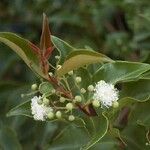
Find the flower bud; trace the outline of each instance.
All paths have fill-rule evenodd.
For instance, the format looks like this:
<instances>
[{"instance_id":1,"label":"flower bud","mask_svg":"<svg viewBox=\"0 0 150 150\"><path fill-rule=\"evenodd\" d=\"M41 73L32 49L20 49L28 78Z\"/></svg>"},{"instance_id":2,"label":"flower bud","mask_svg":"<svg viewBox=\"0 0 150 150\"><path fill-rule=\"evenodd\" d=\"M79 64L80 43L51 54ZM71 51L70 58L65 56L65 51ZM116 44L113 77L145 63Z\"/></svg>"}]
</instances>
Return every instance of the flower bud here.
<instances>
[{"instance_id":1,"label":"flower bud","mask_svg":"<svg viewBox=\"0 0 150 150\"><path fill-rule=\"evenodd\" d=\"M53 112L49 112L47 116L49 119L53 119L54 117L54 113Z\"/></svg>"},{"instance_id":2,"label":"flower bud","mask_svg":"<svg viewBox=\"0 0 150 150\"><path fill-rule=\"evenodd\" d=\"M116 101L114 101L112 105L114 109L115 108L118 108L119 107L119 103Z\"/></svg>"},{"instance_id":3,"label":"flower bud","mask_svg":"<svg viewBox=\"0 0 150 150\"><path fill-rule=\"evenodd\" d=\"M94 91L94 86L93 85L89 85L88 88L89 93L90 92Z\"/></svg>"},{"instance_id":4,"label":"flower bud","mask_svg":"<svg viewBox=\"0 0 150 150\"><path fill-rule=\"evenodd\" d=\"M57 70L59 70L62 66L61 65L57 65Z\"/></svg>"},{"instance_id":5,"label":"flower bud","mask_svg":"<svg viewBox=\"0 0 150 150\"><path fill-rule=\"evenodd\" d=\"M66 99L64 97L60 97L59 101L62 103L64 103Z\"/></svg>"},{"instance_id":6,"label":"flower bud","mask_svg":"<svg viewBox=\"0 0 150 150\"><path fill-rule=\"evenodd\" d=\"M82 94L86 93L86 91L83 87L80 91Z\"/></svg>"},{"instance_id":7,"label":"flower bud","mask_svg":"<svg viewBox=\"0 0 150 150\"><path fill-rule=\"evenodd\" d=\"M49 106L49 98L48 100L45 96L43 99L43 104L47 106L48 104Z\"/></svg>"},{"instance_id":8,"label":"flower bud","mask_svg":"<svg viewBox=\"0 0 150 150\"><path fill-rule=\"evenodd\" d=\"M56 55L55 58L56 59L60 59L60 56Z\"/></svg>"},{"instance_id":9,"label":"flower bud","mask_svg":"<svg viewBox=\"0 0 150 150\"><path fill-rule=\"evenodd\" d=\"M96 107L100 107L100 102L97 100L93 100L92 103L93 106Z\"/></svg>"},{"instance_id":10,"label":"flower bud","mask_svg":"<svg viewBox=\"0 0 150 150\"><path fill-rule=\"evenodd\" d=\"M37 102L40 106L43 102L41 98L37 100Z\"/></svg>"},{"instance_id":11,"label":"flower bud","mask_svg":"<svg viewBox=\"0 0 150 150\"><path fill-rule=\"evenodd\" d=\"M51 72L48 73L50 74L48 75L53 76L53 73Z\"/></svg>"},{"instance_id":12,"label":"flower bud","mask_svg":"<svg viewBox=\"0 0 150 150\"><path fill-rule=\"evenodd\" d=\"M148 146L150 145L150 143L146 142L145 145Z\"/></svg>"},{"instance_id":13,"label":"flower bud","mask_svg":"<svg viewBox=\"0 0 150 150\"><path fill-rule=\"evenodd\" d=\"M68 72L69 75L73 75L73 71L74 70Z\"/></svg>"},{"instance_id":14,"label":"flower bud","mask_svg":"<svg viewBox=\"0 0 150 150\"><path fill-rule=\"evenodd\" d=\"M21 94L21 98L22 98L26 95L23 94Z\"/></svg>"},{"instance_id":15,"label":"flower bud","mask_svg":"<svg viewBox=\"0 0 150 150\"><path fill-rule=\"evenodd\" d=\"M76 82L79 83L81 82L82 78L78 76L78 77L75 78Z\"/></svg>"},{"instance_id":16,"label":"flower bud","mask_svg":"<svg viewBox=\"0 0 150 150\"><path fill-rule=\"evenodd\" d=\"M81 96L77 95L76 97L75 95L75 101L77 102L81 102L82 100Z\"/></svg>"},{"instance_id":17,"label":"flower bud","mask_svg":"<svg viewBox=\"0 0 150 150\"><path fill-rule=\"evenodd\" d=\"M62 113L59 111L56 112L56 116L59 120L62 116Z\"/></svg>"},{"instance_id":18,"label":"flower bud","mask_svg":"<svg viewBox=\"0 0 150 150\"><path fill-rule=\"evenodd\" d=\"M31 90L35 91L38 87L37 84L32 84L31 89Z\"/></svg>"},{"instance_id":19,"label":"flower bud","mask_svg":"<svg viewBox=\"0 0 150 150\"><path fill-rule=\"evenodd\" d=\"M72 103L67 103L66 105L66 109L71 111L73 108L74 107Z\"/></svg>"},{"instance_id":20,"label":"flower bud","mask_svg":"<svg viewBox=\"0 0 150 150\"><path fill-rule=\"evenodd\" d=\"M68 118L69 121L71 121L75 120L75 117L72 115L71 114Z\"/></svg>"},{"instance_id":21,"label":"flower bud","mask_svg":"<svg viewBox=\"0 0 150 150\"><path fill-rule=\"evenodd\" d=\"M53 89L52 88L51 93L55 94L57 92L55 91L57 90Z\"/></svg>"}]
</instances>

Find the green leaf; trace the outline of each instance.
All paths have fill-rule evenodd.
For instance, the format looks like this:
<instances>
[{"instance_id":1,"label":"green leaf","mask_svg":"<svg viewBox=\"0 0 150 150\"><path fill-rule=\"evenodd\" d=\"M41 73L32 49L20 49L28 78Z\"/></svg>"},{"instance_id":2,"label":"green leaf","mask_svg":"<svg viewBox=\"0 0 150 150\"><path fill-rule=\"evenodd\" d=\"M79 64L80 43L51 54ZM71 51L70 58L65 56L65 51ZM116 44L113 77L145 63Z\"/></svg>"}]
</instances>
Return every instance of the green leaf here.
<instances>
[{"instance_id":1,"label":"green leaf","mask_svg":"<svg viewBox=\"0 0 150 150\"><path fill-rule=\"evenodd\" d=\"M133 99L137 101L145 101L150 99L150 80L148 79L139 79L141 80L131 82L125 83L122 84L122 90L120 92L120 98L127 98L125 97Z\"/></svg>"},{"instance_id":2,"label":"green leaf","mask_svg":"<svg viewBox=\"0 0 150 150\"><path fill-rule=\"evenodd\" d=\"M54 139L53 137L53 141L50 145L48 149L49 150L59 150L57 149L66 150L79 150L83 144L86 144L88 137L85 131L84 132L84 128L80 128L72 125L70 125L68 126L62 130L61 131L59 134L58 133Z\"/></svg>"},{"instance_id":3,"label":"green leaf","mask_svg":"<svg viewBox=\"0 0 150 150\"><path fill-rule=\"evenodd\" d=\"M43 72L40 66L41 66L39 60L38 56L31 47L32 43L31 42L16 35L16 34L4 32L1 32L0 35L0 42L1 42L8 46L20 56L24 61L35 73L44 78L47 79L47 77Z\"/></svg>"},{"instance_id":4,"label":"green leaf","mask_svg":"<svg viewBox=\"0 0 150 150\"><path fill-rule=\"evenodd\" d=\"M127 119L128 124L125 125L123 130L121 132L121 138L126 144L126 148L124 149L130 150L134 149L139 150L148 150L149 148L149 146L145 144L148 142L146 138L146 135L150 126L150 120L149 115L150 111L149 109L150 103L149 99L148 101L140 102L138 102L133 99L131 100L130 98L130 102L128 101L130 103L126 103L129 105L130 109ZM132 104L131 106L131 102L133 102ZM134 106L133 104L134 102ZM127 99L126 100L127 102Z\"/></svg>"},{"instance_id":5,"label":"green leaf","mask_svg":"<svg viewBox=\"0 0 150 150\"><path fill-rule=\"evenodd\" d=\"M127 118L130 111L130 107L134 104L138 102L134 99L128 98L124 98L120 100L119 101L119 107L114 109L113 108L109 110L107 115L109 119L109 120L113 126L114 127L119 129L123 129L126 126L127 122ZM116 136L118 132L118 137L121 139L118 131L117 130L116 128ZM113 130L115 131L114 128Z\"/></svg>"},{"instance_id":6,"label":"green leaf","mask_svg":"<svg viewBox=\"0 0 150 150\"><path fill-rule=\"evenodd\" d=\"M134 103L134 105L131 105L131 103L129 103L130 109L130 114L128 114L128 120L127 118L128 123L121 132L121 136L123 140L126 144L126 148L124 149L131 150L135 149L138 150L147 150L149 149L149 145L146 145L146 144L148 141L146 137L148 131L150 126L150 119L149 115L150 111L149 106L150 106L150 102L148 99L147 101L139 102ZM132 99L133 102L136 102L134 101L136 100ZM143 87L142 85L141 89Z\"/></svg>"},{"instance_id":7,"label":"green leaf","mask_svg":"<svg viewBox=\"0 0 150 150\"><path fill-rule=\"evenodd\" d=\"M148 142L146 138L146 134L147 132L144 127L139 126L134 124L135 125L128 123L128 127L127 125L126 128L121 132L121 136L124 141L125 141L126 145L125 149L128 150L149 150L149 145L146 145L147 141Z\"/></svg>"},{"instance_id":8,"label":"green leaf","mask_svg":"<svg viewBox=\"0 0 150 150\"><path fill-rule=\"evenodd\" d=\"M43 94L51 93L52 89L54 89L52 85L48 82L44 82L40 84L39 89L40 93Z\"/></svg>"},{"instance_id":9,"label":"green leaf","mask_svg":"<svg viewBox=\"0 0 150 150\"><path fill-rule=\"evenodd\" d=\"M150 71L148 71L144 73L141 77L143 79L150 79Z\"/></svg>"},{"instance_id":10,"label":"green leaf","mask_svg":"<svg viewBox=\"0 0 150 150\"><path fill-rule=\"evenodd\" d=\"M20 104L12 109L7 113L7 117L20 115L30 117L32 117L31 112L31 105L30 100L28 100Z\"/></svg>"},{"instance_id":11,"label":"green leaf","mask_svg":"<svg viewBox=\"0 0 150 150\"><path fill-rule=\"evenodd\" d=\"M112 60L108 57L100 53L99 53L92 51L82 49L80 50L74 49L76 50L70 53L60 69L58 70L57 71L57 75L60 76L61 76L72 70L79 68L85 65L96 63L108 62L112 62L114 60Z\"/></svg>"},{"instance_id":12,"label":"green leaf","mask_svg":"<svg viewBox=\"0 0 150 150\"><path fill-rule=\"evenodd\" d=\"M93 81L98 82L100 80L105 80L106 82L110 82L114 84L118 83L119 82L125 82L129 81L136 80L144 73L149 70L150 70L150 66L149 64L139 63L132 62L120 61L116 61L116 62L105 64L95 73L93 77Z\"/></svg>"},{"instance_id":13,"label":"green leaf","mask_svg":"<svg viewBox=\"0 0 150 150\"><path fill-rule=\"evenodd\" d=\"M83 118L83 122L82 120L79 124L77 122L70 124L63 129L61 129L59 133L54 137L52 142L49 147L50 150L60 149L63 150L78 150L80 149L85 150L89 149L93 146L106 134L108 127L108 122L107 118L103 115L96 117L91 117L91 118L87 116L88 117Z\"/></svg>"},{"instance_id":14,"label":"green leaf","mask_svg":"<svg viewBox=\"0 0 150 150\"><path fill-rule=\"evenodd\" d=\"M2 125L1 124L0 131L0 148L4 150L20 150L22 149L18 139L17 140L17 136L14 131L10 128L6 126Z\"/></svg>"},{"instance_id":15,"label":"green leaf","mask_svg":"<svg viewBox=\"0 0 150 150\"><path fill-rule=\"evenodd\" d=\"M86 145L82 147L83 150L87 150L93 146L102 139L107 132L108 128L108 121L107 117L103 114L102 115L94 117L88 117L86 118L88 119L84 120L86 124L86 126L84 127L86 127L88 131L90 136L90 140Z\"/></svg>"},{"instance_id":16,"label":"green leaf","mask_svg":"<svg viewBox=\"0 0 150 150\"><path fill-rule=\"evenodd\" d=\"M119 147L119 141L107 133L102 139L91 148L89 149L92 150L120 150Z\"/></svg>"},{"instance_id":17,"label":"green leaf","mask_svg":"<svg viewBox=\"0 0 150 150\"><path fill-rule=\"evenodd\" d=\"M141 102L136 103L133 109L131 114L130 115L130 123L134 123L133 122L138 124L149 128L150 126L150 114L149 116L150 112L150 101L145 101L147 102L139 103Z\"/></svg>"},{"instance_id":18,"label":"green leaf","mask_svg":"<svg viewBox=\"0 0 150 150\"><path fill-rule=\"evenodd\" d=\"M66 42L62 40L57 37L53 36L51 36L52 43L53 43L55 47L59 52L61 57L60 58L59 64L60 63L61 65L64 61L66 57L70 52L74 51L75 48L70 45Z\"/></svg>"}]
</instances>

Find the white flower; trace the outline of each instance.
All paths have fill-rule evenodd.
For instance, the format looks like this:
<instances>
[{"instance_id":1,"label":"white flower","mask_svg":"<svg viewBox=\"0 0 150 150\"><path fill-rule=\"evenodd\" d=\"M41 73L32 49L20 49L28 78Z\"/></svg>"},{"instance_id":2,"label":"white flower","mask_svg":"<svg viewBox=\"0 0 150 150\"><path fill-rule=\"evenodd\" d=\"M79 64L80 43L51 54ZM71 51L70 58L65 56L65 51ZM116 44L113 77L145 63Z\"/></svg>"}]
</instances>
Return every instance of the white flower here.
<instances>
[{"instance_id":1,"label":"white flower","mask_svg":"<svg viewBox=\"0 0 150 150\"><path fill-rule=\"evenodd\" d=\"M54 110L50 107L44 106L44 104L38 104L38 101L42 98L40 96L38 97L36 96L32 98L31 101L31 108L32 114L34 119L37 120L45 121L45 120L47 117L48 113L53 111Z\"/></svg>"},{"instance_id":2,"label":"white flower","mask_svg":"<svg viewBox=\"0 0 150 150\"><path fill-rule=\"evenodd\" d=\"M108 108L113 105L113 103L117 101L118 99L119 94L117 93L119 92L116 88L115 89L113 84L106 83L104 80L102 80L100 81L96 84L96 85L94 89L94 93L93 97L95 100L99 100L101 103L102 107L104 106Z\"/></svg>"}]
</instances>

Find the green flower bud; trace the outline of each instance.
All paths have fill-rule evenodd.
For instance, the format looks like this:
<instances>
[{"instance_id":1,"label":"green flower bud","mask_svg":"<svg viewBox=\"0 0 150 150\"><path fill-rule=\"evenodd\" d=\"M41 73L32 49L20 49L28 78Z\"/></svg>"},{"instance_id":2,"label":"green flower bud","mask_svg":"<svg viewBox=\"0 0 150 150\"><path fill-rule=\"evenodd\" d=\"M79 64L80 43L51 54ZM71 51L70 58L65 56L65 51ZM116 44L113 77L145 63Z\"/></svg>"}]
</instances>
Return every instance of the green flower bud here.
<instances>
[{"instance_id":1,"label":"green flower bud","mask_svg":"<svg viewBox=\"0 0 150 150\"><path fill-rule=\"evenodd\" d=\"M59 111L56 112L56 116L59 120L62 116L62 113Z\"/></svg>"},{"instance_id":2,"label":"green flower bud","mask_svg":"<svg viewBox=\"0 0 150 150\"><path fill-rule=\"evenodd\" d=\"M73 75L73 71L74 70L68 72L69 75Z\"/></svg>"},{"instance_id":3,"label":"green flower bud","mask_svg":"<svg viewBox=\"0 0 150 150\"><path fill-rule=\"evenodd\" d=\"M54 117L54 113L53 112L49 112L47 116L49 119L53 119Z\"/></svg>"},{"instance_id":4,"label":"green flower bud","mask_svg":"<svg viewBox=\"0 0 150 150\"><path fill-rule=\"evenodd\" d=\"M43 104L47 106L48 104L49 106L49 98L48 100L45 96L43 99Z\"/></svg>"},{"instance_id":5,"label":"green flower bud","mask_svg":"<svg viewBox=\"0 0 150 150\"><path fill-rule=\"evenodd\" d=\"M150 143L146 142L145 145L148 146L150 145Z\"/></svg>"},{"instance_id":6,"label":"green flower bud","mask_svg":"<svg viewBox=\"0 0 150 150\"><path fill-rule=\"evenodd\" d=\"M59 70L62 66L61 65L57 65L57 70Z\"/></svg>"},{"instance_id":7,"label":"green flower bud","mask_svg":"<svg viewBox=\"0 0 150 150\"><path fill-rule=\"evenodd\" d=\"M114 108L118 108L119 106L119 104L116 100L115 103L114 101L112 105L113 107Z\"/></svg>"},{"instance_id":8,"label":"green flower bud","mask_svg":"<svg viewBox=\"0 0 150 150\"><path fill-rule=\"evenodd\" d=\"M89 93L90 92L94 91L94 86L93 85L89 85L88 88Z\"/></svg>"},{"instance_id":9,"label":"green flower bud","mask_svg":"<svg viewBox=\"0 0 150 150\"><path fill-rule=\"evenodd\" d=\"M64 103L66 99L64 97L60 97L59 101L62 103Z\"/></svg>"},{"instance_id":10,"label":"green flower bud","mask_svg":"<svg viewBox=\"0 0 150 150\"><path fill-rule=\"evenodd\" d=\"M77 102L81 102L82 100L81 96L77 95L76 97L75 95L75 101Z\"/></svg>"},{"instance_id":11,"label":"green flower bud","mask_svg":"<svg viewBox=\"0 0 150 150\"><path fill-rule=\"evenodd\" d=\"M23 94L21 94L21 98L22 98L26 95Z\"/></svg>"},{"instance_id":12,"label":"green flower bud","mask_svg":"<svg viewBox=\"0 0 150 150\"><path fill-rule=\"evenodd\" d=\"M42 99L38 99L37 103L40 105L43 103Z\"/></svg>"},{"instance_id":13,"label":"green flower bud","mask_svg":"<svg viewBox=\"0 0 150 150\"><path fill-rule=\"evenodd\" d=\"M55 58L56 59L60 59L60 56L56 55Z\"/></svg>"},{"instance_id":14,"label":"green flower bud","mask_svg":"<svg viewBox=\"0 0 150 150\"><path fill-rule=\"evenodd\" d=\"M55 94L57 92L55 91L57 90L53 89L52 88L51 93Z\"/></svg>"},{"instance_id":15,"label":"green flower bud","mask_svg":"<svg viewBox=\"0 0 150 150\"><path fill-rule=\"evenodd\" d=\"M82 78L78 76L78 77L75 78L76 82L79 83L82 81Z\"/></svg>"},{"instance_id":16,"label":"green flower bud","mask_svg":"<svg viewBox=\"0 0 150 150\"><path fill-rule=\"evenodd\" d=\"M48 73L50 74L48 75L53 76L53 73L51 72Z\"/></svg>"},{"instance_id":17,"label":"green flower bud","mask_svg":"<svg viewBox=\"0 0 150 150\"><path fill-rule=\"evenodd\" d=\"M38 87L37 84L32 84L31 89L31 90L35 91Z\"/></svg>"},{"instance_id":18,"label":"green flower bud","mask_svg":"<svg viewBox=\"0 0 150 150\"><path fill-rule=\"evenodd\" d=\"M83 87L80 91L82 94L86 93L86 91Z\"/></svg>"},{"instance_id":19,"label":"green flower bud","mask_svg":"<svg viewBox=\"0 0 150 150\"><path fill-rule=\"evenodd\" d=\"M71 111L73 108L74 107L72 103L67 103L66 105L66 109Z\"/></svg>"},{"instance_id":20,"label":"green flower bud","mask_svg":"<svg viewBox=\"0 0 150 150\"><path fill-rule=\"evenodd\" d=\"M71 121L75 120L75 117L72 115L71 114L68 118L69 121Z\"/></svg>"},{"instance_id":21,"label":"green flower bud","mask_svg":"<svg viewBox=\"0 0 150 150\"><path fill-rule=\"evenodd\" d=\"M93 106L96 107L100 107L100 102L97 100L93 100L92 103Z\"/></svg>"}]
</instances>

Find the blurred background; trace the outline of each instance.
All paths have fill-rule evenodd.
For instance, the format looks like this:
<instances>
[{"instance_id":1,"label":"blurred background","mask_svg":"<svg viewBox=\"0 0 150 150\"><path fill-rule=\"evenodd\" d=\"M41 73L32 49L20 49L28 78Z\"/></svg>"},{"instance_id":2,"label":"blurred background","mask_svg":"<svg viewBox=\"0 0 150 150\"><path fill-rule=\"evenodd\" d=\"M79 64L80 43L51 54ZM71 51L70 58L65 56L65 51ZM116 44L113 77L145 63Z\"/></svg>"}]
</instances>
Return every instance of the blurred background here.
<instances>
[{"instance_id":1,"label":"blurred background","mask_svg":"<svg viewBox=\"0 0 150 150\"><path fill-rule=\"evenodd\" d=\"M66 41L75 47L80 48L91 48L107 55L113 59L120 60L126 60L150 63L150 0L0 0L0 31L14 32L38 45L40 39L42 20L42 13L45 12L49 19L51 33ZM56 130L56 126L48 123L39 123L25 117L12 117L10 118L6 117L6 113L12 108L18 104L22 103L25 100L20 97L21 93L27 93L30 89L30 85L38 80L30 70L29 70L21 59L7 47L0 43L0 149L12 150L23 149L34 150L32 149L40 150L44 147L50 144L50 138ZM37 130L39 135L37 137Z\"/></svg>"}]
</instances>

